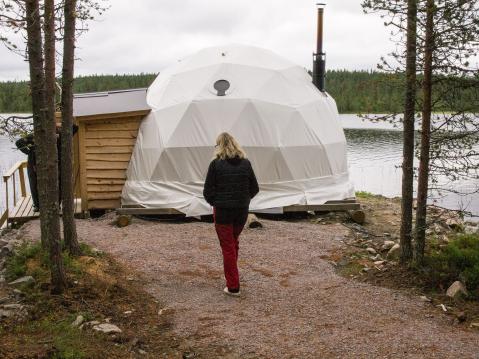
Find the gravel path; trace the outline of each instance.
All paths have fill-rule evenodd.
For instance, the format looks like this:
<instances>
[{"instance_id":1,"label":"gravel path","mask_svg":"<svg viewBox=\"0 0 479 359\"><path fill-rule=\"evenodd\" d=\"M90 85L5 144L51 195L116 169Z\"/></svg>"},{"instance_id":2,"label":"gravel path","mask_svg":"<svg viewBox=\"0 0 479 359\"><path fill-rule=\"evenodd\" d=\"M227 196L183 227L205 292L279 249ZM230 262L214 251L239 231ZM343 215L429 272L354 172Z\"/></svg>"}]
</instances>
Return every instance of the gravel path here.
<instances>
[{"instance_id":1,"label":"gravel path","mask_svg":"<svg viewBox=\"0 0 479 359\"><path fill-rule=\"evenodd\" d=\"M212 224L194 222L181 224L143 221L137 219L128 227L120 229L110 225L108 219L78 221L78 230L81 238L91 244L110 253L133 269L143 273L148 282L148 290L174 313L174 329L177 335L187 341L194 348L213 346L227 347L231 353L228 357L254 358L479 358L479 333L452 326L449 319L415 297L411 297L396 291L348 280L336 275L331 265L321 257L341 245L340 240L345 233L344 226L264 221L265 228L258 230L245 230L240 240L240 271L242 287L242 298L238 299L225 296L222 292L224 285L221 254ZM38 221L32 221L24 227L24 232L38 235Z\"/></svg>"}]
</instances>

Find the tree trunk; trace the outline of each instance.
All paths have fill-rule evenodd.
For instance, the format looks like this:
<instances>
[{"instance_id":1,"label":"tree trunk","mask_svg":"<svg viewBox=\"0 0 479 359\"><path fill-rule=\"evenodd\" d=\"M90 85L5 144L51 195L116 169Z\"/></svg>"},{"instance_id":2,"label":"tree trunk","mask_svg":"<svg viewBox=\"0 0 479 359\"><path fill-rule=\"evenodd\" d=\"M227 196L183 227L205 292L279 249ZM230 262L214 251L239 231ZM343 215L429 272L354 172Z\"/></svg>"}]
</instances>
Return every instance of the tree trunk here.
<instances>
[{"instance_id":1,"label":"tree trunk","mask_svg":"<svg viewBox=\"0 0 479 359\"><path fill-rule=\"evenodd\" d=\"M406 85L403 138L402 195L400 240L401 252L400 260L402 264L409 263L412 258L412 239L413 187L414 143L415 104L416 96L416 50L417 42L416 38L417 32L417 0L408 0L407 42Z\"/></svg>"},{"instance_id":2,"label":"tree trunk","mask_svg":"<svg viewBox=\"0 0 479 359\"><path fill-rule=\"evenodd\" d=\"M34 131L34 136L36 164L35 165L37 173L43 164L40 160L45 157L43 152L44 148L45 129L43 125L45 121L45 109L46 105L45 96L45 85L44 66L42 48L42 39L41 24L38 0L27 0L26 5L27 33L27 46L32 104L32 108ZM42 247L46 249L48 245L48 231L42 219L41 230L41 239ZM41 183L38 183L39 200L41 204L45 203L45 193L44 188L45 180Z\"/></svg>"},{"instance_id":3,"label":"tree trunk","mask_svg":"<svg viewBox=\"0 0 479 359\"><path fill-rule=\"evenodd\" d=\"M416 234L415 257L415 263L422 266L424 259L425 237L426 225L427 201L429 174L430 150L431 123L432 101L432 68L434 45L434 14L435 4L434 0L427 0L426 11L426 29L425 42L424 65L423 96L422 125L419 169L418 178L417 205L416 214L416 226L415 230Z\"/></svg>"},{"instance_id":4,"label":"tree trunk","mask_svg":"<svg viewBox=\"0 0 479 359\"><path fill-rule=\"evenodd\" d=\"M59 203L58 162L57 139L56 131L55 112L55 31L54 0L45 0L44 4L45 8L44 13L44 32L45 42L44 46L45 58L45 83L46 115L44 119L45 136L44 141L44 151L45 157L41 159L44 164L39 172L39 181L41 188L45 189L45 201L41 205L41 217L47 228L50 257L52 291L56 293L62 293L66 283L66 279L63 264L60 236Z\"/></svg>"},{"instance_id":5,"label":"tree trunk","mask_svg":"<svg viewBox=\"0 0 479 359\"><path fill-rule=\"evenodd\" d=\"M64 31L64 45L63 58L62 81L62 94L61 98L62 118L61 143L61 180L63 231L65 244L68 250L71 255L81 255L81 250L78 241L74 216L75 206L74 199L73 156L73 135L72 131L73 121L73 94L74 64L76 16L75 12L76 6L76 0L65 0L64 11L65 20Z\"/></svg>"}]
</instances>

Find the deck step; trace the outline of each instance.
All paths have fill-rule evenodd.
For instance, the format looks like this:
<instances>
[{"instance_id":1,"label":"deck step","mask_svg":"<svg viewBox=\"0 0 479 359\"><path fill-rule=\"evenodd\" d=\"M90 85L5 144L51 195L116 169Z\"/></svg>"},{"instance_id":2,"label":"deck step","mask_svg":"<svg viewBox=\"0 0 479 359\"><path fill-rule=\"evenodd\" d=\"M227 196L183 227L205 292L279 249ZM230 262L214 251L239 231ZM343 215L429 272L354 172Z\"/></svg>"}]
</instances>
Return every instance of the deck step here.
<instances>
[{"instance_id":1,"label":"deck step","mask_svg":"<svg viewBox=\"0 0 479 359\"><path fill-rule=\"evenodd\" d=\"M32 219L38 218L41 214L38 212L34 212L33 207L33 201L30 194L27 196L20 199L15 207L10 213L8 217L8 223L24 223ZM81 199L77 198L75 201L75 214L81 214Z\"/></svg>"}]
</instances>

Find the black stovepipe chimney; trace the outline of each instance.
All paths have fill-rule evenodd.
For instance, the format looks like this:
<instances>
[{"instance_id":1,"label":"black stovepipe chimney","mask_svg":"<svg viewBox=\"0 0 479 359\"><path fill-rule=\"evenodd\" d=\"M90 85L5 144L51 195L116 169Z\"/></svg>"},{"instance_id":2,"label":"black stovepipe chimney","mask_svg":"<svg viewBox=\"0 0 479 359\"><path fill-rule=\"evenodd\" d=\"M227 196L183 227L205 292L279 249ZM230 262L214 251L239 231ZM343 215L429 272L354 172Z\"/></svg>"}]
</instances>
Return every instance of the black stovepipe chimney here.
<instances>
[{"instance_id":1,"label":"black stovepipe chimney","mask_svg":"<svg viewBox=\"0 0 479 359\"><path fill-rule=\"evenodd\" d=\"M323 26L324 8L325 4L319 2L318 7L318 17L317 40L317 46L316 53L313 53L313 73L312 77L313 79L313 83L321 92L325 92L325 83L326 61L326 55L323 50Z\"/></svg>"}]
</instances>

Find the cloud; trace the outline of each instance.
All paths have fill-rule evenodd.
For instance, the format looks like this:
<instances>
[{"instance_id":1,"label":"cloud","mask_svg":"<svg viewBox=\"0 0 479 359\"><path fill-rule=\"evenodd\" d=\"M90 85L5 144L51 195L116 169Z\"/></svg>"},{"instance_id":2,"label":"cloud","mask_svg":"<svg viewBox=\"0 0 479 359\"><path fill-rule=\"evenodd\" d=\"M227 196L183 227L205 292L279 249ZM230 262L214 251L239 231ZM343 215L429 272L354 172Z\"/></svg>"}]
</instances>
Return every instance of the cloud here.
<instances>
[{"instance_id":1,"label":"cloud","mask_svg":"<svg viewBox=\"0 0 479 359\"><path fill-rule=\"evenodd\" d=\"M231 43L244 43L267 48L307 68L311 68L311 55L315 47L316 21L315 1L307 0L184 0L180 1L162 0L110 0L111 7L101 18L90 23L90 30L78 40L77 56L81 59L76 64L76 74L159 72L165 67L192 53L205 47ZM328 69L375 69L379 57L389 52L392 46L388 39L388 33L378 15L363 15L359 0L329 1L325 14L325 46ZM0 80L24 79L28 77L28 68L20 57L11 55L3 46L0 50Z\"/></svg>"}]
</instances>

